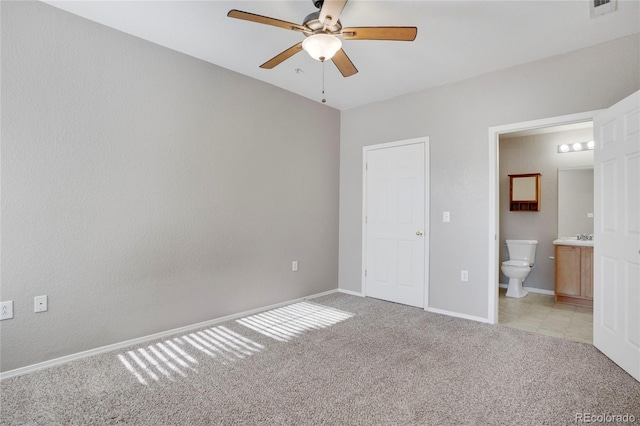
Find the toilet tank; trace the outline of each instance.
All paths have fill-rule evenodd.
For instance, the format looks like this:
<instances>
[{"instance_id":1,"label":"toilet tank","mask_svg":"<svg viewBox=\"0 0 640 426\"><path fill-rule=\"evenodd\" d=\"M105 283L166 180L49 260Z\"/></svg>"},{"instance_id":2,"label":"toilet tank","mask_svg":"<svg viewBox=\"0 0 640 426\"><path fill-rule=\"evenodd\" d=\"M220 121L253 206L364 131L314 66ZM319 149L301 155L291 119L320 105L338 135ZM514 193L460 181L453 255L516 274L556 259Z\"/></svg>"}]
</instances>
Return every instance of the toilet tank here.
<instances>
[{"instance_id":1,"label":"toilet tank","mask_svg":"<svg viewBox=\"0 0 640 426\"><path fill-rule=\"evenodd\" d=\"M506 240L510 260L522 260L527 261L531 265L535 264L535 259L536 249L538 242L537 240Z\"/></svg>"}]
</instances>

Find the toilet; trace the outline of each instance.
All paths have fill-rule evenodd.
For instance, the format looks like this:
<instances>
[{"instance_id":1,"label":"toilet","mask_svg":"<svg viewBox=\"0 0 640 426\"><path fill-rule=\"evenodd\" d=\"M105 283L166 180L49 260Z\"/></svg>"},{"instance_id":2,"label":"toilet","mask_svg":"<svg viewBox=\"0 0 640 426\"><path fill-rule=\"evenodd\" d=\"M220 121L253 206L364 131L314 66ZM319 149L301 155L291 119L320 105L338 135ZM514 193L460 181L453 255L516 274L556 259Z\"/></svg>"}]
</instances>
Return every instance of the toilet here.
<instances>
[{"instance_id":1,"label":"toilet","mask_svg":"<svg viewBox=\"0 0 640 426\"><path fill-rule=\"evenodd\" d=\"M506 240L510 260L502 262L501 269L504 274L509 278L508 288L506 294L507 297L521 298L529 294L523 287L523 282L530 272L535 260L536 247L539 241L533 240Z\"/></svg>"}]
</instances>

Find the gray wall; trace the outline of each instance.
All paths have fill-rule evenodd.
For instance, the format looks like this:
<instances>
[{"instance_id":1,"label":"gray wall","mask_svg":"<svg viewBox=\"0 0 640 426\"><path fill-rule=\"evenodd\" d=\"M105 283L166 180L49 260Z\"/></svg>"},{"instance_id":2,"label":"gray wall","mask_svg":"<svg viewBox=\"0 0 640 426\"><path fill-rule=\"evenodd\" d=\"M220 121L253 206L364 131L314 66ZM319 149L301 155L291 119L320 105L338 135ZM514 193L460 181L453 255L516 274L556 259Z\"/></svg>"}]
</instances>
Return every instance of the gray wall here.
<instances>
[{"instance_id":1,"label":"gray wall","mask_svg":"<svg viewBox=\"0 0 640 426\"><path fill-rule=\"evenodd\" d=\"M337 288L338 260L339 112L274 87L141 40L37 2L2 2L2 116L1 185L2 195L1 300L14 300L14 319L0 322L2 371L101 346ZM45 294L49 297L49 312L34 314L33 297ZM291 260L299 260L300 272L291 272Z\"/></svg>"},{"instance_id":2,"label":"gray wall","mask_svg":"<svg viewBox=\"0 0 640 426\"><path fill-rule=\"evenodd\" d=\"M550 133L524 137L500 138L499 146L500 220L500 262L508 259L508 252L505 243L505 239L538 239L535 264L523 285L530 287L554 291L554 260L548 258L554 255L554 247L552 243L557 237L558 221L558 168L589 165L593 165L593 151L588 151L558 154L557 146L564 143L585 142L593 139L593 130L589 129ZM541 208L539 212L510 212L509 207L509 174L521 174L523 173L541 173ZM500 283L508 283L508 278L500 272ZM592 193L592 206L590 211L593 212L593 190Z\"/></svg>"},{"instance_id":3,"label":"gray wall","mask_svg":"<svg viewBox=\"0 0 640 426\"><path fill-rule=\"evenodd\" d=\"M341 115L340 178L340 257L339 288L361 292L361 260L362 146L424 136L430 136L431 179L430 190L430 228L427 235L430 243L430 307L478 317L487 318L488 283L489 185L489 160L488 127L605 108L617 102L640 88L640 35L636 34L603 44L455 83L344 111ZM451 211L451 223L442 223L442 211ZM469 282L460 282L461 269L469 270Z\"/></svg>"}]
</instances>

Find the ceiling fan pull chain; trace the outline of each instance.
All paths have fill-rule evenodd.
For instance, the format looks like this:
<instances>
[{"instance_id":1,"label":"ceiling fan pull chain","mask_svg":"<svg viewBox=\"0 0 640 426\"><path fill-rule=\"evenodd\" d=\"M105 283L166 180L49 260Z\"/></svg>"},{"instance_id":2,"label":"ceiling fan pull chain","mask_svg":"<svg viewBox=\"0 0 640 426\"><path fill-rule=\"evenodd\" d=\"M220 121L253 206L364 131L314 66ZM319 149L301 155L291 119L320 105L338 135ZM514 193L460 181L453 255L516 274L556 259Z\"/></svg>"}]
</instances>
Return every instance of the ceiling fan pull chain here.
<instances>
[{"instance_id":1,"label":"ceiling fan pull chain","mask_svg":"<svg viewBox=\"0 0 640 426\"><path fill-rule=\"evenodd\" d=\"M324 103L326 102L325 95L325 63L326 62L322 61L322 103Z\"/></svg>"},{"instance_id":2,"label":"ceiling fan pull chain","mask_svg":"<svg viewBox=\"0 0 640 426\"><path fill-rule=\"evenodd\" d=\"M325 94L325 61L322 61L322 94L323 98L322 99L322 103L326 103L326 100L324 96Z\"/></svg>"}]
</instances>

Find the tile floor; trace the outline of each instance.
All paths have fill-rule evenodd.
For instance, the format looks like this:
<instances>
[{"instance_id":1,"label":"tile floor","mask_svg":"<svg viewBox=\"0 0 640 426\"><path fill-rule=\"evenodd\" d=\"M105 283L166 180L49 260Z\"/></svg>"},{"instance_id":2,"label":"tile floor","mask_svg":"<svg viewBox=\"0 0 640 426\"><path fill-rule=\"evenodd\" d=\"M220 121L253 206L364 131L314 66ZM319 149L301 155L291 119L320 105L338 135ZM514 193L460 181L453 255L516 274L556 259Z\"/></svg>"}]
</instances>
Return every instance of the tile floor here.
<instances>
[{"instance_id":1,"label":"tile floor","mask_svg":"<svg viewBox=\"0 0 640 426\"><path fill-rule=\"evenodd\" d=\"M506 289L500 288L499 299L499 323L511 327L546 335L588 343L592 343L593 310L590 308L554 302L554 296L535 293L530 293L523 298L518 299L505 297Z\"/></svg>"}]
</instances>

